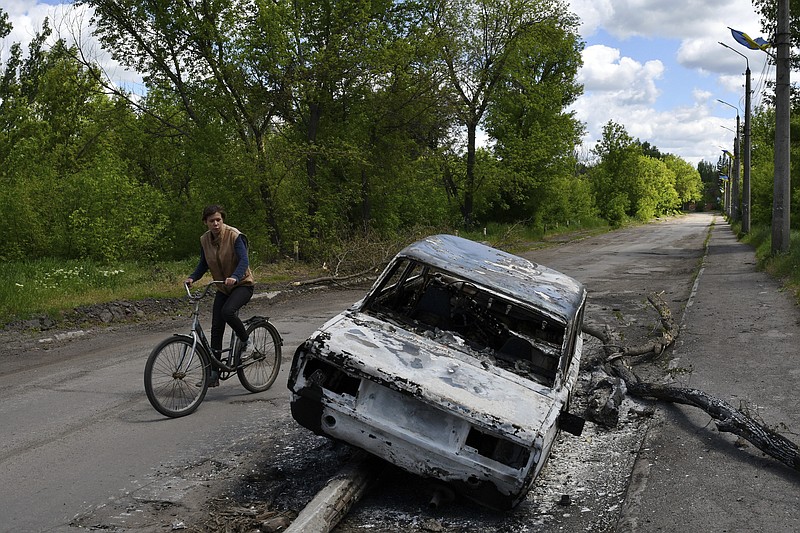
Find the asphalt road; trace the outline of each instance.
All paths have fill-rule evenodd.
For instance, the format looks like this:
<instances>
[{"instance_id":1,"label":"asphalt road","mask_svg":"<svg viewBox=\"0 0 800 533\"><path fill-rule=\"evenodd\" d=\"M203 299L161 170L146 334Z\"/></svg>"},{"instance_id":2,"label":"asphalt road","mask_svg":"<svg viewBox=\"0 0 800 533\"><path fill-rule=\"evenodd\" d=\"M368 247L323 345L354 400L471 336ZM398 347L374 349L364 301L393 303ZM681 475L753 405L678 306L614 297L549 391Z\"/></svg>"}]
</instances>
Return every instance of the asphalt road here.
<instances>
[{"instance_id":1,"label":"asphalt road","mask_svg":"<svg viewBox=\"0 0 800 533\"><path fill-rule=\"evenodd\" d=\"M270 315L284 338L283 369L271 391L249 395L234 378L211 390L197 413L181 419L165 420L150 407L142 388L142 369L149 350L168 334L188 328L188 319L81 332L66 338L0 338L0 531L74 531L88 527L115 531L213 530L222 522L296 514L348 457L350 452L296 426L288 414L286 375L294 348L321 323L362 296L364 288L307 293L297 298L272 301L265 295L248 305L249 312ZM682 408L660 406L651 418L652 405L626 401L618 429L606 431L588 424L583 437L561 436L529 499L512 513L492 514L458 500L435 511L428 508L429 488L423 481L387 468L369 494L353 509L337 531L590 531L670 531L735 531L734 504L719 506L730 491L727 475L735 471L731 482L756 487L740 497L751 517L748 527L768 523L774 532L798 522L797 475L748 449L742 457L730 436L716 434L702 415L684 414ZM641 374L707 386L715 393L756 401L760 414L799 432L800 420L791 386L774 387L775 380L798 373L784 349L788 327L798 328L797 311L768 279L753 285L763 317L755 322L739 315L735 334L717 335L731 318L724 311L744 302L728 289L755 272L751 250L723 239L730 233L721 217L698 213L566 243L522 254L581 280L589 289L588 321L613 326L631 346L657 333L658 317L645 298L660 292L686 329L675 346L676 359L654 361ZM783 354L783 367L756 374L751 353L770 351ZM718 464L706 461L703 494L694 492L696 465L685 462L690 455L717 455ZM714 527L711 520L694 530L683 517L721 519L727 512L728 529ZM768 503L778 503L782 522L765 522ZM758 500L765 487L785 492L786 496ZM783 316L782 326L766 327L776 314ZM732 368L725 356L742 347ZM736 338L721 351L719 338ZM691 439L699 439L701 450L687 446ZM589 338L585 350L600 350ZM724 388L716 385L717 375L724 375ZM743 270L732 269L727 261L737 261ZM733 277L722 280L716 269Z\"/></svg>"},{"instance_id":2,"label":"asphalt road","mask_svg":"<svg viewBox=\"0 0 800 533\"><path fill-rule=\"evenodd\" d=\"M286 421L284 416L271 416L272 411L285 410L288 394L285 384L292 350L327 317L357 299L358 292L333 292L320 299L311 295L264 309L282 333L285 343L281 373L272 389L259 395L250 394L234 378L211 390L196 414L178 419L165 419L152 408L144 395L142 374L147 355L158 342L175 331L188 331L189 319L147 326L138 325L91 331L54 341L52 336L23 343L20 350L2 355L4 370L0 378L0 531L69 531L107 521L120 527L152 527L148 512L126 515L128 508L140 502L156 502L155 507L167 507L219 477L217 463L233 468L248 457L241 450L243 440L257 446L257 438L274 419ZM254 314L265 306L261 298L246 308ZM182 472L197 469L196 475L186 477ZM115 518L103 516L109 511Z\"/></svg>"},{"instance_id":3,"label":"asphalt road","mask_svg":"<svg viewBox=\"0 0 800 533\"><path fill-rule=\"evenodd\" d=\"M795 443L800 445L800 404L796 388L800 374L800 309L776 281L756 269L752 249L737 242L729 227L718 219L708 244L708 251L682 322L682 331L671 354L672 381L674 385L699 389L732 405L767 427L775 429ZM658 417L645 439L637 459L619 531L671 532L680 531L755 532L800 532L800 464L794 470L769 457L751 443L732 434L719 431L706 413L693 407L661 405Z\"/></svg>"}]
</instances>

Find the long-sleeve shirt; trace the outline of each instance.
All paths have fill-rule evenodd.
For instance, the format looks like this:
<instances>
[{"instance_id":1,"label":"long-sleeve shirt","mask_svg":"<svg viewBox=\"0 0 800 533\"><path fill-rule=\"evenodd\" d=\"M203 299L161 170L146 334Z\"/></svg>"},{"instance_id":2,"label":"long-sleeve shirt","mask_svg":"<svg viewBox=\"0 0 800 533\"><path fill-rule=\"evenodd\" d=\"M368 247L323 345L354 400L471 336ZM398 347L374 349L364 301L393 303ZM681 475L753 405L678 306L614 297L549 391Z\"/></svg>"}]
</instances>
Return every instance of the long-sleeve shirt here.
<instances>
[{"instance_id":1,"label":"long-sleeve shirt","mask_svg":"<svg viewBox=\"0 0 800 533\"><path fill-rule=\"evenodd\" d=\"M235 239L234 248L236 254L239 259L238 265L230 277L235 278L238 282L244 277L249 265L249 261L246 244L241 234ZM209 269L209 268L202 245L200 251L200 260L194 272L189 277L195 281L199 280ZM225 280L216 280L220 282Z\"/></svg>"}]
</instances>

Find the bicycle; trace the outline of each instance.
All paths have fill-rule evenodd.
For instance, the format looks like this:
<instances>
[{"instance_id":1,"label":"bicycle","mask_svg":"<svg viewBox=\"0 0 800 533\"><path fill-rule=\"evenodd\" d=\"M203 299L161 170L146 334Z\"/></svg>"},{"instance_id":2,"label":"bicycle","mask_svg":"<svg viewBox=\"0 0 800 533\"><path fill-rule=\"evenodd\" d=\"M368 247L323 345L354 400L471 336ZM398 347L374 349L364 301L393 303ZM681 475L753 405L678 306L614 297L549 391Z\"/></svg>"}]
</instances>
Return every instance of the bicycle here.
<instances>
[{"instance_id":1,"label":"bicycle","mask_svg":"<svg viewBox=\"0 0 800 533\"><path fill-rule=\"evenodd\" d=\"M229 347L221 351L218 358L211 348L200 322L200 302L209 294L211 287L224 282L214 281L193 295L188 285L184 284L189 300L193 305L191 330L189 334L176 334L166 339L154 348L148 357L144 371L144 385L148 400L159 413L174 418L189 415L197 409L206 395L212 370L218 370L220 380L225 380L236 374L243 387L252 393L263 392L270 388L276 379L280 369L282 338L268 318L260 316L254 316L244 321L249 335L252 350L242 361L241 352L243 346L234 333L231 333Z\"/></svg>"}]
</instances>

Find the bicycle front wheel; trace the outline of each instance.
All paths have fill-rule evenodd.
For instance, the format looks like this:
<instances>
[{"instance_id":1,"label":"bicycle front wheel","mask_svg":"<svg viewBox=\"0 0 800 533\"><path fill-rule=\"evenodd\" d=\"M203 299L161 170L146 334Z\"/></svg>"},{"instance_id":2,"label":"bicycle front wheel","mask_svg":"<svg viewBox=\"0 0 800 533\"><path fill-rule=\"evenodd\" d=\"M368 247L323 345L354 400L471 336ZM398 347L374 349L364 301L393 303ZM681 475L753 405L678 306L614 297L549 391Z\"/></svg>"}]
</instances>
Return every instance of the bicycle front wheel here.
<instances>
[{"instance_id":1,"label":"bicycle front wheel","mask_svg":"<svg viewBox=\"0 0 800 533\"><path fill-rule=\"evenodd\" d=\"M165 416L175 418L193 413L203 400L208 388L206 369L211 367L205 352L193 348L192 339L176 336L164 340L151 352L146 363L144 373L144 385L148 400L157 411Z\"/></svg>"},{"instance_id":2,"label":"bicycle front wheel","mask_svg":"<svg viewBox=\"0 0 800 533\"><path fill-rule=\"evenodd\" d=\"M274 326L266 320L261 320L248 327L250 343L253 348L250 354L244 361L240 361L239 353L237 356L237 375L242 385L250 392L262 392L270 388L278 376L281 362L281 338Z\"/></svg>"}]
</instances>

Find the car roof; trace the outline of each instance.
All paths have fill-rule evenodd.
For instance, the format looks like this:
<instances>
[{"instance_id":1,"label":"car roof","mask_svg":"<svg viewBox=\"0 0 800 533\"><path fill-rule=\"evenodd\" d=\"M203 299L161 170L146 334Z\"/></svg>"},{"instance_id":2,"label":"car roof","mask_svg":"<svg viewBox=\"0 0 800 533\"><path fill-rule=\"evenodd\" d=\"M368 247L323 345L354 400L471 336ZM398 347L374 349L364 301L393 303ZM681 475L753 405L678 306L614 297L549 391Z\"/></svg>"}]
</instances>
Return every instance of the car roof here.
<instances>
[{"instance_id":1,"label":"car roof","mask_svg":"<svg viewBox=\"0 0 800 533\"><path fill-rule=\"evenodd\" d=\"M408 246L399 253L397 257L404 257L422 262L464 278L544 310L569 323L583 304L586 292L582 284L576 280L557 271L504 251L461 237L445 234L440 234L427 237Z\"/></svg>"}]
</instances>

